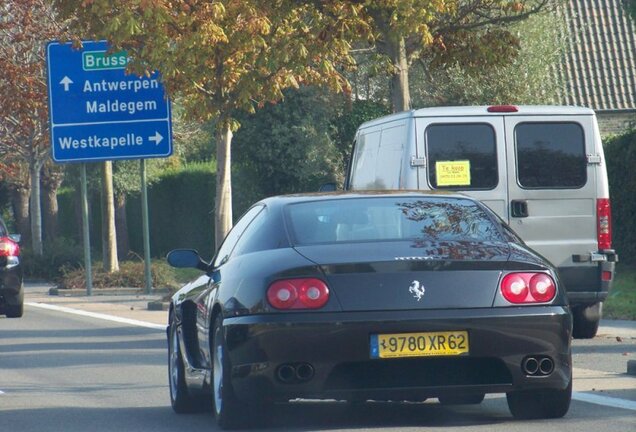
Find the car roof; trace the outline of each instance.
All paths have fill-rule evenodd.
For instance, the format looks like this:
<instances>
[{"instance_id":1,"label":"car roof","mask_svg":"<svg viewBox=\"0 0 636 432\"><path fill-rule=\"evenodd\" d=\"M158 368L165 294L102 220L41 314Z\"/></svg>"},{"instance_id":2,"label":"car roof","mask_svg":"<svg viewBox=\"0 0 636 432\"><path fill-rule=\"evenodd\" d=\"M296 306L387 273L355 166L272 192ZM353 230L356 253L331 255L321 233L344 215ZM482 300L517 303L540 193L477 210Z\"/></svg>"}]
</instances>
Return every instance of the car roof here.
<instances>
[{"instance_id":1,"label":"car roof","mask_svg":"<svg viewBox=\"0 0 636 432\"><path fill-rule=\"evenodd\" d=\"M527 105L515 105L517 112L488 112L488 106L454 106L422 108L394 114L386 116L363 123L359 128L365 128L389 121L412 118L423 117L489 117L493 116L497 117L504 116L552 116L595 115L594 111L589 108L573 106Z\"/></svg>"},{"instance_id":2,"label":"car roof","mask_svg":"<svg viewBox=\"0 0 636 432\"><path fill-rule=\"evenodd\" d=\"M375 197L379 198L398 197L441 198L464 199L472 201L478 201L464 194L448 191L425 191L413 190L383 191L369 190L367 191L357 191L321 192L283 195L270 197L258 202L267 205L284 205L302 202L313 201L311 202L321 201L359 198L368 198Z\"/></svg>"}]
</instances>

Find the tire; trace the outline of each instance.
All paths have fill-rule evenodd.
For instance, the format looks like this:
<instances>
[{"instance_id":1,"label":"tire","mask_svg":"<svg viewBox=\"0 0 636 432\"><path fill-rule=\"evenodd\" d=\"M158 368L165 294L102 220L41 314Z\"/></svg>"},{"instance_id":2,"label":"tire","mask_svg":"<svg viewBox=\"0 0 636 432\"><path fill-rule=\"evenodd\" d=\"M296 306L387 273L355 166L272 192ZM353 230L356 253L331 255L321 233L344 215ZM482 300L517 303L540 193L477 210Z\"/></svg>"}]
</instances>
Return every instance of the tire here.
<instances>
[{"instance_id":1,"label":"tire","mask_svg":"<svg viewBox=\"0 0 636 432\"><path fill-rule=\"evenodd\" d=\"M246 414L246 406L240 403L234 394L231 383L231 365L227 354L226 343L223 333L222 322L222 318L219 314L215 320L213 325L211 346L212 350L212 383L214 412L218 426L222 429L234 429L246 426L248 420L250 416Z\"/></svg>"},{"instance_id":2,"label":"tire","mask_svg":"<svg viewBox=\"0 0 636 432\"><path fill-rule=\"evenodd\" d=\"M576 339L590 339L596 336L602 314L602 303L596 303L592 305L573 308L573 337Z\"/></svg>"},{"instance_id":3,"label":"tire","mask_svg":"<svg viewBox=\"0 0 636 432\"><path fill-rule=\"evenodd\" d=\"M568 386L563 390L543 390L521 391L506 393L509 409L514 417L518 419L548 419L561 418L568 412L571 400L572 390L572 380L571 377Z\"/></svg>"},{"instance_id":4,"label":"tire","mask_svg":"<svg viewBox=\"0 0 636 432\"><path fill-rule=\"evenodd\" d=\"M473 394L461 395L443 396L438 398L439 402L444 405L476 405L481 403L485 399L485 394Z\"/></svg>"},{"instance_id":5,"label":"tire","mask_svg":"<svg viewBox=\"0 0 636 432\"><path fill-rule=\"evenodd\" d=\"M7 318L19 318L23 316L24 309L24 305L22 301L21 303L14 305L5 305L5 314Z\"/></svg>"},{"instance_id":6,"label":"tire","mask_svg":"<svg viewBox=\"0 0 636 432\"><path fill-rule=\"evenodd\" d=\"M180 347L178 334L172 313L171 313L170 320L168 343L168 374L171 404L174 411L179 414L201 412L206 410L205 398L195 398L189 393L185 379L185 370Z\"/></svg>"}]
</instances>

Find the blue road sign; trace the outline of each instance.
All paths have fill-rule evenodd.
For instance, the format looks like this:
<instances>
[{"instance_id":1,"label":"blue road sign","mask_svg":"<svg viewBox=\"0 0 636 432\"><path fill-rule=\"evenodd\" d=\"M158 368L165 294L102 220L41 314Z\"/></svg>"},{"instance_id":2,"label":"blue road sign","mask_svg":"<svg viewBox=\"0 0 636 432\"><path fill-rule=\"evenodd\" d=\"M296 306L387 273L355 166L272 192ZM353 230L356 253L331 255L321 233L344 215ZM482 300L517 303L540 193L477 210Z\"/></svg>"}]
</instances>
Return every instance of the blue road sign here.
<instances>
[{"instance_id":1,"label":"blue road sign","mask_svg":"<svg viewBox=\"0 0 636 432\"><path fill-rule=\"evenodd\" d=\"M157 74L141 77L124 73L129 58L124 51L106 55L109 48L106 42L85 42L81 50L73 49L71 43L50 42L47 47L49 105L52 155L55 162L74 162L162 157L172 155L172 136L170 104Z\"/></svg>"}]
</instances>

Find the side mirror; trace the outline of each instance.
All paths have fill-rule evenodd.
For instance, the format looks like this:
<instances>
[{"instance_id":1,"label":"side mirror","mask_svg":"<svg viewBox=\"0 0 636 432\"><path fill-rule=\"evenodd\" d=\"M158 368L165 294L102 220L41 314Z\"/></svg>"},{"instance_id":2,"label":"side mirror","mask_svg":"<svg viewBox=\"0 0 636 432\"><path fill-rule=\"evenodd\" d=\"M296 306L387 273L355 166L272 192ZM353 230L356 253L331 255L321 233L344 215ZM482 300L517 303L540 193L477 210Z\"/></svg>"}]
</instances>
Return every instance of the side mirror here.
<instances>
[{"instance_id":1,"label":"side mirror","mask_svg":"<svg viewBox=\"0 0 636 432\"><path fill-rule=\"evenodd\" d=\"M169 252L166 257L167 261L172 267L179 268L195 268L206 272L210 270L209 265L202 260L197 250L189 249L176 249Z\"/></svg>"},{"instance_id":2,"label":"side mirror","mask_svg":"<svg viewBox=\"0 0 636 432\"><path fill-rule=\"evenodd\" d=\"M19 234L9 234L9 239L10 239L16 243L20 243L21 239L21 235Z\"/></svg>"},{"instance_id":3,"label":"side mirror","mask_svg":"<svg viewBox=\"0 0 636 432\"><path fill-rule=\"evenodd\" d=\"M319 192L332 192L337 191L337 184L334 182L328 182L330 183L325 183L320 186L319 188Z\"/></svg>"}]
</instances>

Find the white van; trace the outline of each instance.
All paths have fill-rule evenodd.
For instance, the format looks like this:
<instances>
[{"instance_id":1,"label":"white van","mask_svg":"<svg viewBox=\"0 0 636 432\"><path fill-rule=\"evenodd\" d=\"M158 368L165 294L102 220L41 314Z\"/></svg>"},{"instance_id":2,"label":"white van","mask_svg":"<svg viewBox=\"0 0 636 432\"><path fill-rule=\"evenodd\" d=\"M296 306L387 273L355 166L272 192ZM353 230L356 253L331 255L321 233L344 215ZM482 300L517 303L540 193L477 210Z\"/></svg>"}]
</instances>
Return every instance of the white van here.
<instances>
[{"instance_id":1,"label":"white van","mask_svg":"<svg viewBox=\"0 0 636 432\"><path fill-rule=\"evenodd\" d=\"M357 131L345 185L346 190L403 189L460 191L484 202L516 231L528 245L540 253L559 268L560 276L567 290L574 317L574 337L591 338L596 334L604 301L611 286L617 256L611 246L611 215L607 175L601 140L594 112L590 109L574 107L501 105L486 107L448 107L419 109L388 116L362 124Z\"/></svg>"}]
</instances>

